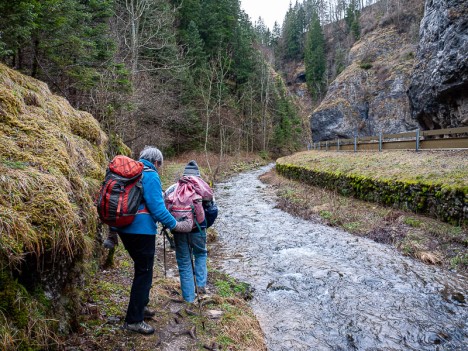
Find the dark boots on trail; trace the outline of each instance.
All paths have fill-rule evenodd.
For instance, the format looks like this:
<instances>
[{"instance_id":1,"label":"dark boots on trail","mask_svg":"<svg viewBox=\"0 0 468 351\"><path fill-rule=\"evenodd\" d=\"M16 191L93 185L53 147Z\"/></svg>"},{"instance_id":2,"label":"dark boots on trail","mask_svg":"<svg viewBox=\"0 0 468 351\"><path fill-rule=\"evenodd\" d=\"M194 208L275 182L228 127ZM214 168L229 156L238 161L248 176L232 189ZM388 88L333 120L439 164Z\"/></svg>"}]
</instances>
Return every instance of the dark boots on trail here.
<instances>
[{"instance_id":1,"label":"dark boots on trail","mask_svg":"<svg viewBox=\"0 0 468 351\"><path fill-rule=\"evenodd\" d=\"M149 335L154 333L155 329L144 321L136 323L129 324L131 323L124 323L123 328L124 329L130 331L135 332L146 335Z\"/></svg>"},{"instance_id":2,"label":"dark boots on trail","mask_svg":"<svg viewBox=\"0 0 468 351\"><path fill-rule=\"evenodd\" d=\"M111 249L118 245L118 236L117 232L114 231L110 231L108 236L104 242L103 245L106 249Z\"/></svg>"}]
</instances>

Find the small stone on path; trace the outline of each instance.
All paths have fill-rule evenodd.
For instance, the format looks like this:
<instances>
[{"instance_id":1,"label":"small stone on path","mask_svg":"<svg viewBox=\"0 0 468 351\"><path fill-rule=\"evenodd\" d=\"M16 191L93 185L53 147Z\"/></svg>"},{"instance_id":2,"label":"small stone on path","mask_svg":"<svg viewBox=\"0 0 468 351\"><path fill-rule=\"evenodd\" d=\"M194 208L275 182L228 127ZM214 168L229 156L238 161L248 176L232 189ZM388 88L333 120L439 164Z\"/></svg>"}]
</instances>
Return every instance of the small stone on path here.
<instances>
[{"instance_id":1,"label":"small stone on path","mask_svg":"<svg viewBox=\"0 0 468 351\"><path fill-rule=\"evenodd\" d=\"M214 319L218 319L223 315L223 311L219 310L207 310L206 312L206 316L209 318Z\"/></svg>"}]
</instances>

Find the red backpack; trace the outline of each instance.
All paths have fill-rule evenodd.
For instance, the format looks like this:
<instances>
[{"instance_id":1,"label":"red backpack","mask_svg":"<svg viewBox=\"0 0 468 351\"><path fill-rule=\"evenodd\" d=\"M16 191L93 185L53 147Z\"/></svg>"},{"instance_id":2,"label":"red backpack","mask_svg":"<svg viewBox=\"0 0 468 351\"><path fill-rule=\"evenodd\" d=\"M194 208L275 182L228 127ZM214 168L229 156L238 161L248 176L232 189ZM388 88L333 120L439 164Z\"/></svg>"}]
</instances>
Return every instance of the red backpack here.
<instances>
[{"instance_id":1,"label":"red backpack","mask_svg":"<svg viewBox=\"0 0 468 351\"><path fill-rule=\"evenodd\" d=\"M166 207L173 216L178 220L184 218L190 222L192 230L197 227L197 223L202 223L205 219L205 214L202 203L204 201L213 201L213 192L209 185L199 177L193 176L183 176L178 182L167 189L164 196Z\"/></svg>"},{"instance_id":2,"label":"red backpack","mask_svg":"<svg viewBox=\"0 0 468 351\"><path fill-rule=\"evenodd\" d=\"M141 182L144 167L143 163L134 160L128 157L119 155L114 158L110 163L106 172L105 179L101 186L96 204L99 217L102 222L113 227L123 227L132 223L143 198L143 190Z\"/></svg>"}]
</instances>

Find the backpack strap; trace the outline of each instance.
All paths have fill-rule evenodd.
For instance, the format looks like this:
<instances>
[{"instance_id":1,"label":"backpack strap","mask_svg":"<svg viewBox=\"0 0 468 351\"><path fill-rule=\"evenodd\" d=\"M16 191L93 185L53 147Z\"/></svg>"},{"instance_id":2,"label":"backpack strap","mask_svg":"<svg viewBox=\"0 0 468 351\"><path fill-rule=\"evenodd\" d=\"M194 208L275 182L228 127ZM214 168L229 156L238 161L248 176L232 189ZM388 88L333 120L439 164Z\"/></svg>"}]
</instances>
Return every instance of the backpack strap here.
<instances>
[{"instance_id":1,"label":"backpack strap","mask_svg":"<svg viewBox=\"0 0 468 351\"><path fill-rule=\"evenodd\" d=\"M192 204L191 207L194 220L195 223L197 227L200 234L203 235L203 232L196 218L194 206Z\"/></svg>"},{"instance_id":2,"label":"backpack strap","mask_svg":"<svg viewBox=\"0 0 468 351\"><path fill-rule=\"evenodd\" d=\"M144 189L142 185L142 181L144 176L144 172L156 172L156 171L147 166L144 166L143 171L140 178L139 183L144 194ZM143 203L145 202L144 197L142 197L142 201ZM146 203L145 205L144 204L146 210Z\"/></svg>"},{"instance_id":3,"label":"backpack strap","mask_svg":"<svg viewBox=\"0 0 468 351\"><path fill-rule=\"evenodd\" d=\"M153 172L157 172L157 171L147 166L144 166L143 172L148 171Z\"/></svg>"}]
</instances>

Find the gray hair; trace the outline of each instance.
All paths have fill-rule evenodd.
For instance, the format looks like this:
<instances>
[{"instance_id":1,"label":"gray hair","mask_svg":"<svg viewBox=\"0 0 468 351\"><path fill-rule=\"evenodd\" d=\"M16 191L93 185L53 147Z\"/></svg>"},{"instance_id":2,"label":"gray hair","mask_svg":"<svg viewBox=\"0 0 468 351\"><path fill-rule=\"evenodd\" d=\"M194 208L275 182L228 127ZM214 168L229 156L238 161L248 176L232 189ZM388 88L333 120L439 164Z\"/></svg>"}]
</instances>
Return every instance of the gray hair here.
<instances>
[{"instance_id":1,"label":"gray hair","mask_svg":"<svg viewBox=\"0 0 468 351\"><path fill-rule=\"evenodd\" d=\"M139 159L144 159L154 164L154 163L158 162L161 166L163 162L163 156L161 151L157 148L153 146L145 146L143 150L140 153Z\"/></svg>"}]
</instances>

